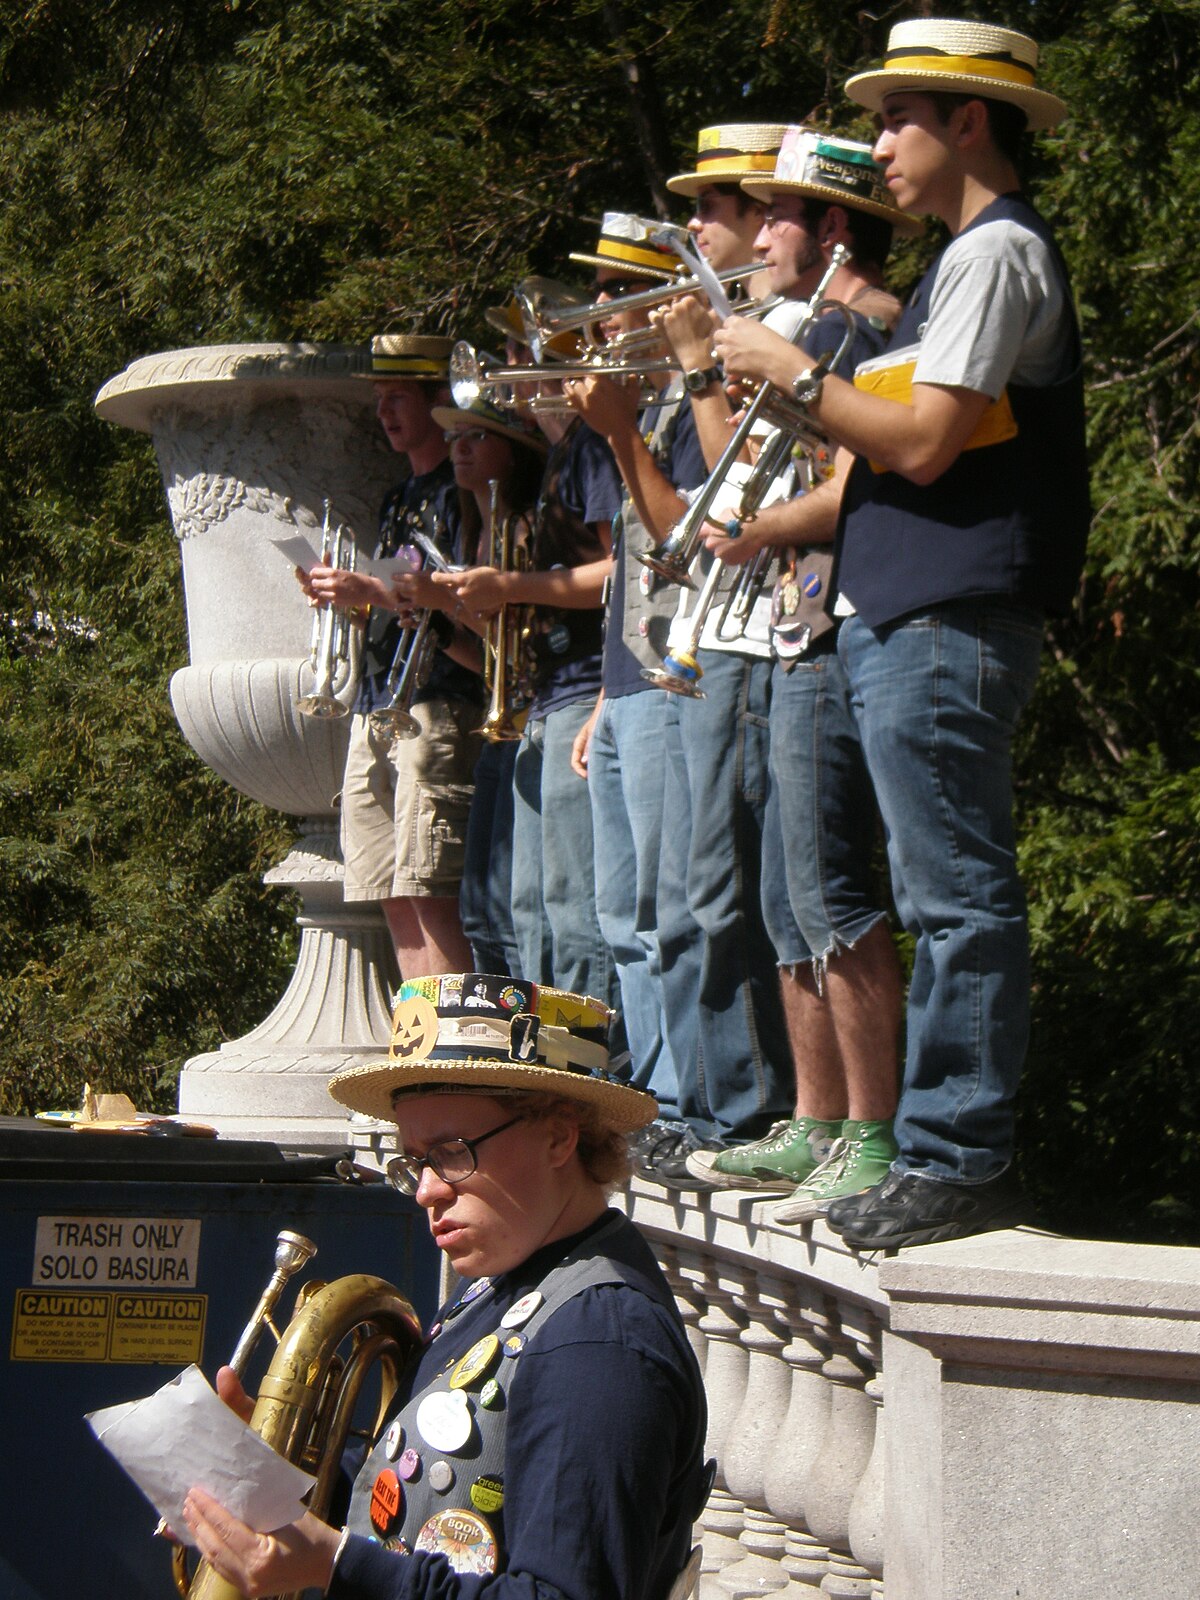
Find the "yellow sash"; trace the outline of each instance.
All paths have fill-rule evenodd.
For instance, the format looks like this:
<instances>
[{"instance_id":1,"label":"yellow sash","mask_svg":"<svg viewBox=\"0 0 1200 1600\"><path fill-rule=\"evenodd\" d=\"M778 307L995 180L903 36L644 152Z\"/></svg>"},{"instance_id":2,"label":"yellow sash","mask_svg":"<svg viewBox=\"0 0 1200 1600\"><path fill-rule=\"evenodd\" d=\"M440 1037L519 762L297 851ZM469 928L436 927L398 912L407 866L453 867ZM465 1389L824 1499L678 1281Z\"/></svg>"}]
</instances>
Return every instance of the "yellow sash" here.
<instances>
[{"instance_id":1,"label":"yellow sash","mask_svg":"<svg viewBox=\"0 0 1200 1600\"><path fill-rule=\"evenodd\" d=\"M913 382L916 361L914 357L880 365L856 373L853 381L856 388L911 407ZM967 450L1001 443L1016 436L1018 429L1006 389L998 399L989 404L963 448ZM869 465L875 473L883 473L887 468L872 460Z\"/></svg>"}]
</instances>

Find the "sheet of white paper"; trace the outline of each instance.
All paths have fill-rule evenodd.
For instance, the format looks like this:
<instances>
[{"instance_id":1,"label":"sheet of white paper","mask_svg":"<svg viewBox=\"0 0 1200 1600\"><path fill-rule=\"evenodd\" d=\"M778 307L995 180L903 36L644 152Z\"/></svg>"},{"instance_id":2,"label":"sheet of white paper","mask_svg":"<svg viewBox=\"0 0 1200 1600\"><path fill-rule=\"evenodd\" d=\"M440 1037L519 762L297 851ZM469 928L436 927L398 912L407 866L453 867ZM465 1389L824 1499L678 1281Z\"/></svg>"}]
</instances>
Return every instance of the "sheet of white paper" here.
<instances>
[{"instance_id":1,"label":"sheet of white paper","mask_svg":"<svg viewBox=\"0 0 1200 1600\"><path fill-rule=\"evenodd\" d=\"M394 575L418 571L423 563L423 555L414 545L403 545L393 556L376 559L358 554L355 571L388 582ZM306 573L321 560L321 553L304 536L298 535L270 537L269 542L278 549L292 567L298 567Z\"/></svg>"},{"instance_id":2,"label":"sheet of white paper","mask_svg":"<svg viewBox=\"0 0 1200 1600\"><path fill-rule=\"evenodd\" d=\"M147 1398L88 1414L86 1419L99 1441L109 1450L180 1539L193 1545L181 1513L188 1489L199 1485L255 1531L270 1531L295 1520L304 1510L302 1499L315 1480L279 1456L221 1401L194 1364Z\"/></svg>"}]
</instances>

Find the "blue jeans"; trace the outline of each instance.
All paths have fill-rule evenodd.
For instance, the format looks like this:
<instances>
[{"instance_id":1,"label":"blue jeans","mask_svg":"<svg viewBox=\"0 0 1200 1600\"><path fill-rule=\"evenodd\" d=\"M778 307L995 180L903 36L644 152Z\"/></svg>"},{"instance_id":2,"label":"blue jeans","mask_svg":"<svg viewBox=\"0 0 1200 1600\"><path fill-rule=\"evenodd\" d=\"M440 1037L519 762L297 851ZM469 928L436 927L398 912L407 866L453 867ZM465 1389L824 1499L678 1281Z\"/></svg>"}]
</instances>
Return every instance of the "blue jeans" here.
<instances>
[{"instance_id":1,"label":"blue jeans","mask_svg":"<svg viewBox=\"0 0 1200 1600\"><path fill-rule=\"evenodd\" d=\"M679 1118L677 1075L667 1036L659 956L656 901L662 831L664 775L663 744L668 695L651 689L604 701L591 739L588 784L594 832L596 906L600 931L613 954L632 1065L632 1083L656 1095L662 1118Z\"/></svg>"},{"instance_id":2,"label":"blue jeans","mask_svg":"<svg viewBox=\"0 0 1200 1600\"><path fill-rule=\"evenodd\" d=\"M497 743L485 742L474 772L474 790L467 825L465 860L460 895L460 915L464 934L470 945L476 972L519 975L520 963L512 917L513 770L517 749L515 740Z\"/></svg>"},{"instance_id":3,"label":"blue jeans","mask_svg":"<svg viewBox=\"0 0 1200 1600\"><path fill-rule=\"evenodd\" d=\"M875 801L834 636L829 634L787 673L777 664L773 672L770 709L770 792L764 842L763 915L781 966L811 960L820 983L826 961L842 947L854 946L886 913L871 869L878 828Z\"/></svg>"},{"instance_id":4,"label":"blue jeans","mask_svg":"<svg viewBox=\"0 0 1200 1600\"><path fill-rule=\"evenodd\" d=\"M587 784L570 769L573 739L592 711L593 700L575 703L527 723L515 758L512 888L512 913L523 978L595 997L619 1011L620 998L613 961L598 924L595 901L592 813ZM624 1035L618 1015L609 1034L613 1052L624 1050Z\"/></svg>"},{"instance_id":5,"label":"blue jeans","mask_svg":"<svg viewBox=\"0 0 1200 1600\"><path fill-rule=\"evenodd\" d=\"M713 651L702 652L704 701L670 695L664 733L666 772L658 899L659 938L669 1043L678 1074L680 1114L704 1135L742 1140L758 1137L772 1122L791 1114L794 1088L774 951L762 920L760 882L767 777L770 662Z\"/></svg>"},{"instance_id":6,"label":"blue jeans","mask_svg":"<svg viewBox=\"0 0 1200 1600\"><path fill-rule=\"evenodd\" d=\"M1014 1103L1028 1040L1030 971L1025 897L1017 873L1012 807L1011 753L1014 730L1037 677L1042 635L1040 617L1011 603L958 602L874 632L855 616L842 624L839 645L869 770L882 814L897 910L917 942L907 1009L907 1059L895 1130L900 1153L895 1166L962 1183L986 1182L1011 1163Z\"/></svg>"}]
</instances>

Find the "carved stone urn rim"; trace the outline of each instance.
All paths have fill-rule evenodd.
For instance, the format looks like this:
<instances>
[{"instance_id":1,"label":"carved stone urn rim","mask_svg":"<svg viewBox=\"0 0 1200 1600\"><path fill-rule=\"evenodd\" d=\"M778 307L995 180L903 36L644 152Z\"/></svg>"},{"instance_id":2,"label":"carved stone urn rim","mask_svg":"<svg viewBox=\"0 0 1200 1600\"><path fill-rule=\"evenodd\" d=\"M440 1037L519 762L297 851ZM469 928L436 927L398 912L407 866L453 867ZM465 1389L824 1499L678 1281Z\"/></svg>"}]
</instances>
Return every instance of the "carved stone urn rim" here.
<instances>
[{"instance_id":1,"label":"carved stone urn rim","mask_svg":"<svg viewBox=\"0 0 1200 1600\"><path fill-rule=\"evenodd\" d=\"M373 408L374 397L369 387L370 351L363 345L298 341L213 345L184 348L139 356L100 388L93 405L102 419L143 432L153 431L155 416L167 405L190 398L195 401L197 389L207 385L222 386L227 392L221 403L228 404L228 390L236 386L241 399L253 404L278 386L320 383L324 400L337 395Z\"/></svg>"}]
</instances>

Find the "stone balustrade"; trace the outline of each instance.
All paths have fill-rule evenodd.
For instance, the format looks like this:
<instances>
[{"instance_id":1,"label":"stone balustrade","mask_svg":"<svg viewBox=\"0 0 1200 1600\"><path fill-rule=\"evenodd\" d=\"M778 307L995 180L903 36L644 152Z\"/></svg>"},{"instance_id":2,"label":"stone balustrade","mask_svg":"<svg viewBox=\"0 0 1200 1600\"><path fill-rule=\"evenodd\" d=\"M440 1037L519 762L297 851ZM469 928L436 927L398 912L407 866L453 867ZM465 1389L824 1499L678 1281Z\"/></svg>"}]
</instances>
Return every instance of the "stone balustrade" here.
<instances>
[{"instance_id":1,"label":"stone balustrade","mask_svg":"<svg viewBox=\"0 0 1200 1600\"><path fill-rule=\"evenodd\" d=\"M897 1600L1137 1600L1194 1593L1200 1585L1200 1537L1194 1532L1200 1462L1200 1251L1064 1239L1025 1228L873 1258L858 1257L822 1224L784 1229L764 1221L765 1206L739 1194L681 1195L635 1180L621 1202L652 1242L676 1295L705 1376L715 1482L697 1532L704 1549L700 1600L737 1600L761 1594Z\"/></svg>"}]
</instances>

